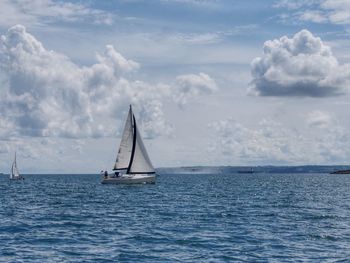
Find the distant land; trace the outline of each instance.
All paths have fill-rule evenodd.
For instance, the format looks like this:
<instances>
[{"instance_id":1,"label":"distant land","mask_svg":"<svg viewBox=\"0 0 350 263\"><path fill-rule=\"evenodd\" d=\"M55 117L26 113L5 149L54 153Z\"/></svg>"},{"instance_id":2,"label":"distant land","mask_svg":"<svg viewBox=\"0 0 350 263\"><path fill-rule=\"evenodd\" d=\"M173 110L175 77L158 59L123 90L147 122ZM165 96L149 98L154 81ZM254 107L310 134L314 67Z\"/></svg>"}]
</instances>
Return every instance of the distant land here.
<instances>
[{"instance_id":1,"label":"distant land","mask_svg":"<svg viewBox=\"0 0 350 263\"><path fill-rule=\"evenodd\" d=\"M214 174L247 173L247 171L253 171L253 173L329 173L334 172L340 170L350 170L350 165L313 165L291 166L273 166L267 165L269 166L196 166L180 167L158 168L156 169L157 173L162 174Z\"/></svg>"}]
</instances>

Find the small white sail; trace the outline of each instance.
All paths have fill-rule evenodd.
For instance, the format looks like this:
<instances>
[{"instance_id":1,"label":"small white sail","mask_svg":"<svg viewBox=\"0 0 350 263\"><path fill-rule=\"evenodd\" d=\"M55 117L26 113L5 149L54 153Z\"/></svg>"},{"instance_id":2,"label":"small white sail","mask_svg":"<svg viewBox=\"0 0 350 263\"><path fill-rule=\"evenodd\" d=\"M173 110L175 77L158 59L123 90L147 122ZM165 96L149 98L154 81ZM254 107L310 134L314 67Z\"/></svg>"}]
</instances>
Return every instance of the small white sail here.
<instances>
[{"instance_id":1,"label":"small white sail","mask_svg":"<svg viewBox=\"0 0 350 263\"><path fill-rule=\"evenodd\" d=\"M133 141L133 137L132 116L132 112L131 107L130 107L128 115L125 126L123 132L118 152L116 161L114 166L114 170L123 169L127 169L129 165L132 151Z\"/></svg>"},{"instance_id":2,"label":"small white sail","mask_svg":"<svg viewBox=\"0 0 350 263\"><path fill-rule=\"evenodd\" d=\"M11 170L10 179L15 179L20 177L20 175L17 167L16 156L16 152L15 154L15 158L12 164Z\"/></svg>"},{"instance_id":3,"label":"small white sail","mask_svg":"<svg viewBox=\"0 0 350 263\"><path fill-rule=\"evenodd\" d=\"M134 173L154 173L155 171L150 159L147 153L146 149L144 145L138 129L137 125L134 130L136 130L136 137L135 148L132 162L129 171L129 173L133 174ZM135 121L134 125L136 125Z\"/></svg>"},{"instance_id":4,"label":"small white sail","mask_svg":"<svg viewBox=\"0 0 350 263\"><path fill-rule=\"evenodd\" d=\"M14 179L15 177L15 167L13 162L12 164L10 176L10 179Z\"/></svg>"}]
</instances>

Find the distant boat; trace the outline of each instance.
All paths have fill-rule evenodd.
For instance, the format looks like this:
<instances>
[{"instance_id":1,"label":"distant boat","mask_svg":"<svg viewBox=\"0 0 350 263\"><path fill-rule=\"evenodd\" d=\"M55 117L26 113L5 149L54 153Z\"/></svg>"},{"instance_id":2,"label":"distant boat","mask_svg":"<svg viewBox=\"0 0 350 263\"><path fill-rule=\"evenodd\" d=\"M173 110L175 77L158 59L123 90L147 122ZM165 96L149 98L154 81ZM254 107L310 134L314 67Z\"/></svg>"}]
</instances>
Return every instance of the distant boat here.
<instances>
[{"instance_id":1,"label":"distant boat","mask_svg":"<svg viewBox=\"0 0 350 263\"><path fill-rule=\"evenodd\" d=\"M17 167L16 157L16 153L15 151L15 156L14 160L12 164L10 176L10 180L24 180L24 177L20 175Z\"/></svg>"},{"instance_id":2,"label":"distant boat","mask_svg":"<svg viewBox=\"0 0 350 263\"><path fill-rule=\"evenodd\" d=\"M350 174L350 170L336 170L338 171L334 171L329 174Z\"/></svg>"},{"instance_id":3,"label":"distant boat","mask_svg":"<svg viewBox=\"0 0 350 263\"><path fill-rule=\"evenodd\" d=\"M238 173L243 173L250 174L254 173L254 169L252 167L249 169L243 170L239 170Z\"/></svg>"},{"instance_id":4,"label":"distant boat","mask_svg":"<svg viewBox=\"0 0 350 263\"><path fill-rule=\"evenodd\" d=\"M129 112L126 121L120 144L114 168L115 173L105 176L102 181L102 184L134 184L155 183L155 171L142 140L136 122L131 106L130 104Z\"/></svg>"}]
</instances>

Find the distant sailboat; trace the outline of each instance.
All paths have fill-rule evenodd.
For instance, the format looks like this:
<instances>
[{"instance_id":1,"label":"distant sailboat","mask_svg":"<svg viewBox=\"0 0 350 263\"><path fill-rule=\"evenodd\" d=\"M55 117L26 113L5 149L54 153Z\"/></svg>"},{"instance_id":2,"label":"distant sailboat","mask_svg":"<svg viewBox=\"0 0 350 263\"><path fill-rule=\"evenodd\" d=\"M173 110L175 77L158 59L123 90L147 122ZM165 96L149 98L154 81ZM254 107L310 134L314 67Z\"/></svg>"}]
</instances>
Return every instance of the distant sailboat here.
<instances>
[{"instance_id":1,"label":"distant sailboat","mask_svg":"<svg viewBox=\"0 0 350 263\"><path fill-rule=\"evenodd\" d=\"M250 167L250 169L248 168L241 170L238 171L238 173L253 174L254 172L254 171L253 167Z\"/></svg>"},{"instance_id":2,"label":"distant sailboat","mask_svg":"<svg viewBox=\"0 0 350 263\"><path fill-rule=\"evenodd\" d=\"M24 180L24 177L20 175L17 167L16 157L16 153L15 151L15 156L14 160L12 164L10 176L10 180Z\"/></svg>"},{"instance_id":3,"label":"distant sailboat","mask_svg":"<svg viewBox=\"0 0 350 263\"><path fill-rule=\"evenodd\" d=\"M108 175L102 180L102 184L130 184L155 183L155 171L142 140L136 122L134 114L133 115L131 104L122 136L114 168L116 174Z\"/></svg>"}]
</instances>

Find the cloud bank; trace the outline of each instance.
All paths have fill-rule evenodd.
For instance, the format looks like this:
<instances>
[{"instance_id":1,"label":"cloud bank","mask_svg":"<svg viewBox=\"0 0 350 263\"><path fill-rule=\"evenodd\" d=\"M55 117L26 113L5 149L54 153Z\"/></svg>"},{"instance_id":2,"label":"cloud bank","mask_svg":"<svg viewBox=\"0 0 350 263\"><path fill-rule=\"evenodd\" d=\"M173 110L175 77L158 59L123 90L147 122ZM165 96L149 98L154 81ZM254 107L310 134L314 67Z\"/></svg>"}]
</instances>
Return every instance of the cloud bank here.
<instances>
[{"instance_id":1,"label":"cloud bank","mask_svg":"<svg viewBox=\"0 0 350 263\"><path fill-rule=\"evenodd\" d=\"M315 37L312 33L307 30L302 30L290 38L284 36L279 39L269 40L264 43L263 51L263 55L254 59L251 64L251 73L253 78L249 92L252 94L263 96L293 96L322 97L333 96L343 94L347 92L350 84L350 64L339 64L337 58L333 56L330 47L323 43L319 37Z\"/></svg>"},{"instance_id":2,"label":"cloud bank","mask_svg":"<svg viewBox=\"0 0 350 263\"><path fill-rule=\"evenodd\" d=\"M297 128L289 128L281 123L271 119L262 119L255 128L249 128L236 121L231 118L210 123L208 126L212 132L212 138L209 148L209 153L220 161L225 161L229 164L249 164L249 162L262 165L271 164L303 164L312 163L321 164L345 161L350 157L350 150L348 146L350 142L350 137L346 129L341 126L327 112L317 111L306 113L307 119Z\"/></svg>"},{"instance_id":3,"label":"cloud bank","mask_svg":"<svg viewBox=\"0 0 350 263\"><path fill-rule=\"evenodd\" d=\"M124 77L130 72L137 70L139 66L136 62L126 59L111 46L107 45L104 54L97 56L98 62L90 67L81 67L75 64L67 57L53 51L46 50L40 42L27 32L23 26L18 25L9 29L6 35L1 37L1 48L0 55L1 69L5 76L5 84L1 92L1 104L0 109L7 126L16 134L32 136L85 137L98 137L111 135L115 129L112 125L108 124L108 117L116 119L120 118L128 107L129 103L136 104L148 123L153 122L164 123L164 119L159 119L159 114L155 116L154 111L158 111L161 104L158 100L164 95L163 90L154 88L140 81L130 81ZM143 101L148 101L148 106L144 105ZM164 126L157 123L154 127Z\"/></svg>"},{"instance_id":4,"label":"cloud bank","mask_svg":"<svg viewBox=\"0 0 350 263\"><path fill-rule=\"evenodd\" d=\"M0 43L0 76L2 84L0 91L0 137L4 138L12 136L57 137L73 138L110 136L116 133L116 120L124 119L129 103L133 104L141 122L144 134L147 138L152 138L162 135L169 135L172 131L172 127L165 119L163 111L163 103L181 96L181 104L185 104L191 98L202 94L206 94L216 88L215 82L207 75L203 73L198 75L190 74L177 77L177 85L157 84L151 84L138 80L131 80L131 73L136 72L140 66L137 62L127 59L111 45L107 45L104 53L96 55L97 63L90 66L80 66L72 62L67 56L47 49L20 24L9 29L6 34L1 36ZM179 91L176 85L181 87Z\"/></svg>"}]
</instances>

